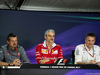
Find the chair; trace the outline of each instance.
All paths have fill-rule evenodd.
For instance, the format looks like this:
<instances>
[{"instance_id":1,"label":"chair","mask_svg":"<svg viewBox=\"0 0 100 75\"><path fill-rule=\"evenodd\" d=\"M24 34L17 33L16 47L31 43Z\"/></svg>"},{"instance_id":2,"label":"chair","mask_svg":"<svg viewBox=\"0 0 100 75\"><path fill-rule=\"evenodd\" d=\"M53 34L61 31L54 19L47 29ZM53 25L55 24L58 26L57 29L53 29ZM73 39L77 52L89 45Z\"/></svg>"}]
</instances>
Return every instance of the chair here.
<instances>
[{"instance_id":1,"label":"chair","mask_svg":"<svg viewBox=\"0 0 100 75\"><path fill-rule=\"evenodd\" d=\"M72 64L74 64L75 59L75 55L74 54L75 50L72 50Z\"/></svg>"}]
</instances>

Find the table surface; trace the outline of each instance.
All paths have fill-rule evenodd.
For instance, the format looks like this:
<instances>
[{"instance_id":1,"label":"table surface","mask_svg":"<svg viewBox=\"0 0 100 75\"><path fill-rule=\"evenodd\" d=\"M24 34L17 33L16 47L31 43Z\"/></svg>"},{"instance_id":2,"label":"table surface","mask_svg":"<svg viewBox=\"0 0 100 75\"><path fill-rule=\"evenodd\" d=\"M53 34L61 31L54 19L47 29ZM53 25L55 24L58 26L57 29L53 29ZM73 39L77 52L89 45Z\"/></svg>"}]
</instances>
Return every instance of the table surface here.
<instances>
[{"instance_id":1,"label":"table surface","mask_svg":"<svg viewBox=\"0 0 100 75\"><path fill-rule=\"evenodd\" d=\"M78 74L83 75L91 73L97 73L95 74L93 75L95 75L98 73L99 75L100 73L100 67L96 65L47 65L33 64L24 64L20 67L10 66L4 66L0 67L0 75L80 75Z\"/></svg>"}]
</instances>

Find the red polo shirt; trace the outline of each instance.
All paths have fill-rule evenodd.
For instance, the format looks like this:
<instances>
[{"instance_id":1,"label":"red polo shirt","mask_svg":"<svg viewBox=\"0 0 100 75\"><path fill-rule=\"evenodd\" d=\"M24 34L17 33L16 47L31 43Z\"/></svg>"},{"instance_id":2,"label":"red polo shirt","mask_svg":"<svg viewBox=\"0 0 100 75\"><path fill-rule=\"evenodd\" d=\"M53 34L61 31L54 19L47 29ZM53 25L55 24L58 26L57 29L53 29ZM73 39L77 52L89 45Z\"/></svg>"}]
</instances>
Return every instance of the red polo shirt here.
<instances>
[{"instance_id":1,"label":"red polo shirt","mask_svg":"<svg viewBox=\"0 0 100 75\"><path fill-rule=\"evenodd\" d=\"M38 44L36 48L36 58L37 64L40 64L39 60L40 61L42 59L50 59L50 61L49 62L45 62L45 64L53 64L54 61L59 58L63 58L63 55L61 46L54 43L52 45L52 49L50 50L49 51L46 45L46 41L43 42L45 43Z\"/></svg>"}]
</instances>

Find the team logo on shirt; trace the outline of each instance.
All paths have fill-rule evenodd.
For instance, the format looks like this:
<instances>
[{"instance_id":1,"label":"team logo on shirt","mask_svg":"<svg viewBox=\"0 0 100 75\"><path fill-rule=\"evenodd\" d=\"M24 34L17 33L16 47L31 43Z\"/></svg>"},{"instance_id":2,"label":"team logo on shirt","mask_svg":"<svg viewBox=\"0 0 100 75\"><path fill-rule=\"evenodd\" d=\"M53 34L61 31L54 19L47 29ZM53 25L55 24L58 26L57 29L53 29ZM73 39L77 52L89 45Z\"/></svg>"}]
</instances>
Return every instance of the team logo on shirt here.
<instances>
[{"instance_id":1,"label":"team logo on shirt","mask_svg":"<svg viewBox=\"0 0 100 75\"><path fill-rule=\"evenodd\" d=\"M52 50L52 52L53 54L54 50Z\"/></svg>"},{"instance_id":2,"label":"team logo on shirt","mask_svg":"<svg viewBox=\"0 0 100 75\"><path fill-rule=\"evenodd\" d=\"M7 55L9 55L9 53L4 53Z\"/></svg>"},{"instance_id":3,"label":"team logo on shirt","mask_svg":"<svg viewBox=\"0 0 100 75\"><path fill-rule=\"evenodd\" d=\"M42 49L42 53L47 54L48 54L48 50L46 49Z\"/></svg>"},{"instance_id":4,"label":"team logo on shirt","mask_svg":"<svg viewBox=\"0 0 100 75\"><path fill-rule=\"evenodd\" d=\"M52 54L58 54L58 50L54 50L56 51L52 50Z\"/></svg>"},{"instance_id":5,"label":"team logo on shirt","mask_svg":"<svg viewBox=\"0 0 100 75\"><path fill-rule=\"evenodd\" d=\"M18 58L20 55L20 53L17 53Z\"/></svg>"}]
</instances>

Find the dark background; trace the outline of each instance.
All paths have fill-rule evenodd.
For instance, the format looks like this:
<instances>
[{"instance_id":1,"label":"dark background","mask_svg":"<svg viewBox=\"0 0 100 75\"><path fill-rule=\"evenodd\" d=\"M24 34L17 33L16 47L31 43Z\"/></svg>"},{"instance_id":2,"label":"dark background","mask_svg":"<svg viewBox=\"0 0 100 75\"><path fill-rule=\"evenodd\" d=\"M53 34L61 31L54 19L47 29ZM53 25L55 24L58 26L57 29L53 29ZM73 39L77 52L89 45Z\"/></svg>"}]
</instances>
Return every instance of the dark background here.
<instances>
[{"instance_id":1,"label":"dark background","mask_svg":"<svg viewBox=\"0 0 100 75\"><path fill-rule=\"evenodd\" d=\"M95 44L100 46L100 13L91 13L71 12L65 12L67 13L59 12L50 12L32 11L25 11L7 10L0 10L0 46L6 44L6 39L8 34L11 33L15 33L18 37L18 41L19 45L23 46L24 47L28 57L29 57L31 63L36 63L35 56L35 51L36 45L43 42L44 40L44 32L48 29L54 29L56 33L55 39L55 43L61 45L63 52L63 54L64 58L68 58L72 59L72 50L75 50L75 47L80 44L84 44L84 39L86 34L90 32L92 32L96 34L97 38L96 37L96 42Z\"/></svg>"}]
</instances>

